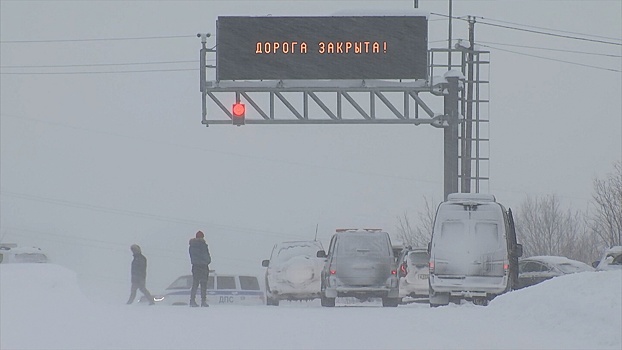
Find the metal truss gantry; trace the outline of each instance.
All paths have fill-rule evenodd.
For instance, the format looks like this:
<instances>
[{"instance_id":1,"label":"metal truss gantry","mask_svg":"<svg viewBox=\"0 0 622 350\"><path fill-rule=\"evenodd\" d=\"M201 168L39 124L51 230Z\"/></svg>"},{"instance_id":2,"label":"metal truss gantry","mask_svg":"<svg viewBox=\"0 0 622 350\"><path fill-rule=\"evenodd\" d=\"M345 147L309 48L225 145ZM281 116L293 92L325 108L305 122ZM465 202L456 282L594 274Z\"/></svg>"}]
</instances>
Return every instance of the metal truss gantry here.
<instances>
[{"instance_id":1,"label":"metal truss gantry","mask_svg":"<svg viewBox=\"0 0 622 350\"><path fill-rule=\"evenodd\" d=\"M232 124L232 103L244 102L247 106L246 124L409 124L414 125L427 124L444 130L444 195L455 192L480 192L481 182L489 180L485 165L489 163L487 103L489 81L483 77L489 62L489 52L457 46L453 49L431 49L428 56L429 80L390 81L378 80L309 80L229 81L207 80L207 68L217 68L206 64L206 53L215 53L214 49L205 48L208 35L200 34L202 45L200 60L201 69L200 88L202 95L202 125ZM444 107L442 112L436 112L421 99L421 93L444 97ZM207 103L209 97L223 113L220 117L215 113L210 113L208 120ZM457 56L455 60L447 58Z\"/></svg>"}]
</instances>

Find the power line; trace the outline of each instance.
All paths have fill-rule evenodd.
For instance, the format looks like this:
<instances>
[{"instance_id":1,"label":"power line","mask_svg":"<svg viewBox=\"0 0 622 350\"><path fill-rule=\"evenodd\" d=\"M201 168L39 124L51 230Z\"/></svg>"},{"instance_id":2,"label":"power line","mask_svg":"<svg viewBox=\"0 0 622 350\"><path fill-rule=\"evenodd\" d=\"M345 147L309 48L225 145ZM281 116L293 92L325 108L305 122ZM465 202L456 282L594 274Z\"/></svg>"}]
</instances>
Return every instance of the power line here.
<instances>
[{"instance_id":1,"label":"power line","mask_svg":"<svg viewBox=\"0 0 622 350\"><path fill-rule=\"evenodd\" d=\"M543 47L538 47L522 45L518 45L494 42L478 41L478 44L483 43L499 45L504 46L518 47L525 48L538 49L551 51L564 52L581 54L601 56L618 58L622 57L622 55L607 54L581 51L558 49Z\"/></svg>"},{"instance_id":2,"label":"power line","mask_svg":"<svg viewBox=\"0 0 622 350\"><path fill-rule=\"evenodd\" d=\"M480 24L509 29L527 32L532 33L545 35L564 38L569 39L585 41L599 43L607 44L611 45L622 46L622 43L617 43L608 41L592 39L584 38L573 36L559 34L549 33L545 32L521 28L502 25L490 23L479 21L478 24Z\"/></svg>"},{"instance_id":3,"label":"power line","mask_svg":"<svg viewBox=\"0 0 622 350\"><path fill-rule=\"evenodd\" d=\"M413 181L435 185L439 185L438 181L419 179L398 175L393 175L382 173L357 170L346 168L331 167L292 161L287 161L278 159L270 158L264 156L260 157L227 151L223 151L198 147L189 146L177 143L167 142L165 144L186 149L196 150L224 155L264 161L295 166L309 167L316 169L323 169L360 175L386 178L401 181ZM164 143L160 140L154 140L143 137L130 136L116 133L103 131L99 129L96 130L87 128L73 126L68 124L33 118L23 117L12 115L2 114L3 119L7 117L23 121L27 121L46 124L61 127L112 136L136 140L143 142L154 143L160 145Z\"/></svg>"},{"instance_id":4,"label":"power line","mask_svg":"<svg viewBox=\"0 0 622 350\"><path fill-rule=\"evenodd\" d=\"M262 233L267 235L280 236L291 238L292 235L274 231L256 229L252 228L220 224L209 222L184 219L128 210L124 210L101 206L46 197L8 191L4 190L0 190L0 195L34 201L71 207L115 214L138 217L160 221L191 225L206 225L234 231Z\"/></svg>"},{"instance_id":5,"label":"power line","mask_svg":"<svg viewBox=\"0 0 622 350\"><path fill-rule=\"evenodd\" d=\"M119 63L104 63L82 64L75 64L53 65L16 65L0 66L0 68L58 68L81 67L88 67L111 66L118 66L141 65L164 64L196 63L199 61L195 60L184 60L182 61L170 61L148 62Z\"/></svg>"},{"instance_id":6,"label":"power line","mask_svg":"<svg viewBox=\"0 0 622 350\"><path fill-rule=\"evenodd\" d=\"M114 41L137 40L143 40L164 39L187 38L191 37L196 38L196 34L194 35L181 35L161 36L139 37L129 37L107 38L98 38L76 39L60 39L38 40L0 40L0 43L5 44L11 44L34 43L52 43L75 42L84 42L107 41Z\"/></svg>"},{"instance_id":7,"label":"power line","mask_svg":"<svg viewBox=\"0 0 622 350\"><path fill-rule=\"evenodd\" d=\"M69 75L92 74L114 74L137 73L143 73L166 72L191 71L198 71L200 68L189 68L187 69L174 69L140 70L112 71L96 71L74 72L0 72L0 75Z\"/></svg>"},{"instance_id":8,"label":"power line","mask_svg":"<svg viewBox=\"0 0 622 350\"><path fill-rule=\"evenodd\" d=\"M509 24L517 25L529 28L533 28L546 30L559 32L561 33L565 33L592 37L604 39L609 39L618 41L622 40L622 39L618 38L601 36L576 32L560 30L549 28L534 26L526 25L518 23L499 20L481 17L481 18L486 20L491 21Z\"/></svg>"},{"instance_id":9,"label":"power line","mask_svg":"<svg viewBox=\"0 0 622 350\"><path fill-rule=\"evenodd\" d=\"M552 33L521 28L516 27L512 26L508 26L491 23L483 22L481 20L476 23L502 28L528 32L532 33L552 36L565 38L570 39L601 43L619 46L622 46L622 43L600 40L584 38L573 36ZM553 31L571 33L578 35L596 37L600 37L593 35L573 32L569 32L560 30L552 29L547 29L545 30ZM458 20L469 21L463 16L459 17L455 16L450 17ZM490 21L494 21L503 22L498 20L490 19L482 17L477 17L473 16L473 17ZM430 14L449 18L450 16L442 14L436 13L430 13ZM544 28L519 24L515 24L517 25L527 27L538 28L542 29ZM608 38L610 39L618 41L622 40L617 38Z\"/></svg>"},{"instance_id":10,"label":"power line","mask_svg":"<svg viewBox=\"0 0 622 350\"><path fill-rule=\"evenodd\" d=\"M482 46L491 48L502 51L531 57L543 59L560 62L591 68L603 70L615 72L622 72L622 70L619 70L615 69L596 66L579 63L570 61L568 61L557 59L541 56L523 53L510 50L502 49L497 47L486 45L480 45Z\"/></svg>"}]
</instances>

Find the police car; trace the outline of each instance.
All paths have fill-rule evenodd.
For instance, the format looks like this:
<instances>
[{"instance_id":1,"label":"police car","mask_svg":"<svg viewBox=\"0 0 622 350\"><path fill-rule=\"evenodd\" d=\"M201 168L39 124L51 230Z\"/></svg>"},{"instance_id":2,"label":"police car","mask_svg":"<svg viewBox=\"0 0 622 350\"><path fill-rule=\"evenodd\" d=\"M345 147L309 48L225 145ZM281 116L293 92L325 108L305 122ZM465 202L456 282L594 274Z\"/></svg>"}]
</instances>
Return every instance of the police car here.
<instances>
[{"instance_id":1,"label":"police car","mask_svg":"<svg viewBox=\"0 0 622 350\"><path fill-rule=\"evenodd\" d=\"M211 305L261 305L265 304L265 293L256 276L228 274L218 274L210 271L207 286L207 303ZM192 286L193 278L191 274L178 277L161 295L154 295L154 300L156 304L167 305L175 305L188 306L190 298L190 290ZM200 301L200 288L197 288L196 299ZM148 303L147 298L143 296L140 300L140 303Z\"/></svg>"},{"instance_id":2,"label":"police car","mask_svg":"<svg viewBox=\"0 0 622 350\"><path fill-rule=\"evenodd\" d=\"M46 263L49 261L47 256L44 251L37 247L33 247L19 246L13 243L4 243L0 245L0 263Z\"/></svg>"}]
</instances>

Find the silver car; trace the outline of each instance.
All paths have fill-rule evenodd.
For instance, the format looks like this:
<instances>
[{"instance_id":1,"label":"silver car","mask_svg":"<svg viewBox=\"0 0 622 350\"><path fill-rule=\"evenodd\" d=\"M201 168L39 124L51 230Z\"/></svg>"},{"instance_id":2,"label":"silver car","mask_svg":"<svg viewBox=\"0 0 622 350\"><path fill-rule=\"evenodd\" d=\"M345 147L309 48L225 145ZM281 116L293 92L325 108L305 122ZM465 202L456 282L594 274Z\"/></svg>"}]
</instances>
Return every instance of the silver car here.
<instances>
[{"instance_id":1,"label":"silver car","mask_svg":"<svg viewBox=\"0 0 622 350\"><path fill-rule=\"evenodd\" d=\"M262 266L267 267L265 277L266 293L267 298L266 301L267 305L278 306L281 300L312 300L320 297L320 276L324 264L324 260L316 257L317 251L324 249L319 241L288 241L277 244L273 247L270 259L262 261Z\"/></svg>"},{"instance_id":2,"label":"silver car","mask_svg":"<svg viewBox=\"0 0 622 350\"><path fill-rule=\"evenodd\" d=\"M399 295L400 298L410 297L413 298L428 298L429 294L429 260L430 256L426 248L409 248L403 250L398 259Z\"/></svg>"},{"instance_id":3,"label":"silver car","mask_svg":"<svg viewBox=\"0 0 622 350\"><path fill-rule=\"evenodd\" d=\"M622 269L622 246L614 246L608 249L607 249L600 261L593 262L593 265L596 269L598 271L614 270L618 270Z\"/></svg>"},{"instance_id":4,"label":"silver car","mask_svg":"<svg viewBox=\"0 0 622 350\"><path fill-rule=\"evenodd\" d=\"M375 229L360 230L344 229L336 232L331 239L328 254L324 250L318 251L317 256L321 258L326 258L326 262L322 271L321 294L321 305L328 307L335 306L335 298L340 297L354 297L360 300L366 300L370 298L382 298L382 305L394 307L399 303L397 272L395 259L389 235L385 232Z\"/></svg>"}]
</instances>

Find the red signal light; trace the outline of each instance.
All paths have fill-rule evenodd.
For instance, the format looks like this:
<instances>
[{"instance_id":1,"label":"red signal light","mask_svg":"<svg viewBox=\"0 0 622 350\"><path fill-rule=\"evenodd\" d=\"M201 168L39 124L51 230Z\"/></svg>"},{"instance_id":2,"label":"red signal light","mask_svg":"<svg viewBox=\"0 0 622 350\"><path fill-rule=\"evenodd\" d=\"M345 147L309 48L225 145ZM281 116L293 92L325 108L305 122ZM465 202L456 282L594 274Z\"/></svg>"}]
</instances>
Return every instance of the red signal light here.
<instances>
[{"instance_id":1,"label":"red signal light","mask_svg":"<svg viewBox=\"0 0 622 350\"><path fill-rule=\"evenodd\" d=\"M234 104L232 109L233 113L234 116L239 117L243 117L245 114L245 105L241 103L238 103Z\"/></svg>"},{"instance_id":2,"label":"red signal light","mask_svg":"<svg viewBox=\"0 0 622 350\"><path fill-rule=\"evenodd\" d=\"M233 104L232 111L232 119L233 125L238 125L236 126L244 125L245 123L245 105L242 103L237 103Z\"/></svg>"}]
</instances>

